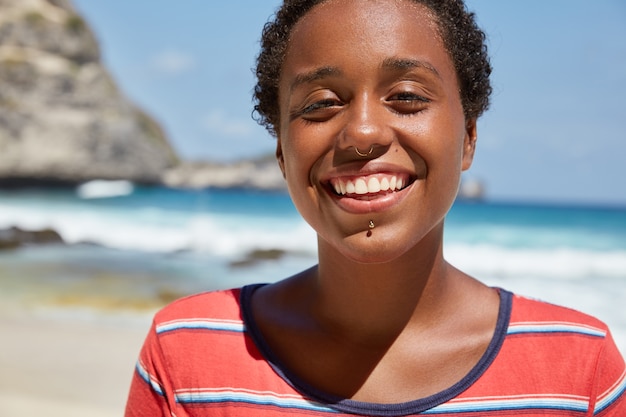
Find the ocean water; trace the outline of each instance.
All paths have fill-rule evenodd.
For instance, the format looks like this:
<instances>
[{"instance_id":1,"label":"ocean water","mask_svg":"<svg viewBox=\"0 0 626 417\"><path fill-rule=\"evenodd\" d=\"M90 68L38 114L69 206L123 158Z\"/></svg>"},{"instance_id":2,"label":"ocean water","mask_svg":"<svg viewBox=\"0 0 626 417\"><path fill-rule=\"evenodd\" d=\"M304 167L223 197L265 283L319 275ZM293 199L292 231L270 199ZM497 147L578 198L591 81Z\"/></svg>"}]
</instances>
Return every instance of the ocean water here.
<instances>
[{"instance_id":1,"label":"ocean water","mask_svg":"<svg viewBox=\"0 0 626 417\"><path fill-rule=\"evenodd\" d=\"M0 191L0 229L16 226L30 230L53 228L71 245L28 247L15 251L0 252L0 289L2 293L39 301L53 294L71 301L69 294L95 300L105 294L113 298L151 297L156 294L165 299L194 292L238 286L252 282L275 281L315 264L316 255L316 235L300 217L286 193L243 190L177 190L158 187L143 187L124 182L91 184L75 189ZM622 351L626 352L626 222L626 209L527 205L458 201L446 220L445 256L451 263L488 284L505 288L521 294L568 306L596 316L609 324ZM267 260L249 256L254 251L265 251L261 255L283 255Z\"/></svg>"}]
</instances>

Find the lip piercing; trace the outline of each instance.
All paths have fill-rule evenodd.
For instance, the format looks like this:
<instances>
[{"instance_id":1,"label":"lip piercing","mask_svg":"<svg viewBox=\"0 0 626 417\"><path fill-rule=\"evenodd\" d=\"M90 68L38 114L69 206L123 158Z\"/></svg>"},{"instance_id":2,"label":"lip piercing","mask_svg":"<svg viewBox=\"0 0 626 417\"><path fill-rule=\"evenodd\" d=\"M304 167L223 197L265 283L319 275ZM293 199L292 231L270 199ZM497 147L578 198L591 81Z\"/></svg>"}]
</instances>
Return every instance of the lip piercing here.
<instances>
[{"instance_id":1,"label":"lip piercing","mask_svg":"<svg viewBox=\"0 0 626 417\"><path fill-rule=\"evenodd\" d=\"M372 144L367 152L362 152L357 148L359 147L354 146L355 152L359 157L366 157L371 155L373 151L374 147Z\"/></svg>"},{"instance_id":2,"label":"lip piercing","mask_svg":"<svg viewBox=\"0 0 626 417\"><path fill-rule=\"evenodd\" d=\"M375 225L373 220L369 220L369 224L368 225L369 229L366 234L367 237L371 237L372 235L372 230L375 226Z\"/></svg>"}]
</instances>

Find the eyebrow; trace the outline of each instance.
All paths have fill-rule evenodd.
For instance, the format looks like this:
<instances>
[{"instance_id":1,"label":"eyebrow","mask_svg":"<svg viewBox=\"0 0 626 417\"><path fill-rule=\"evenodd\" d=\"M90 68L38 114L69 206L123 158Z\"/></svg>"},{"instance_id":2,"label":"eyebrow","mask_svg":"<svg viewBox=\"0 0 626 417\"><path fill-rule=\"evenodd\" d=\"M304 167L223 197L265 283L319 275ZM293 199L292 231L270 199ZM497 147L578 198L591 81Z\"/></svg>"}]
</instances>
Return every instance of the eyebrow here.
<instances>
[{"instance_id":1,"label":"eyebrow","mask_svg":"<svg viewBox=\"0 0 626 417\"><path fill-rule=\"evenodd\" d=\"M300 85L307 83L313 82L327 77L336 76L340 75L342 72L338 68L329 66L325 66L316 69L312 71L296 75L295 79L293 81L290 86L290 90L292 91Z\"/></svg>"},{"instance_id":2,"label":"eyebrow","mask_svg":"<svg viewBox=\"0 0 626 417\"><path fill-rule=\"evenodd\" d=\"M386 58L383 62L381 66L384 70L401 71L410 70L416 68L423 68L440 78L442 78L436 68L427 62L413 59L393 58ZM297 74L290 86L291 91L303 84L312 82L329 77L338 76L342 74L342 72L339 68L330 66L324 66L305 73Z\"/></svg>"},{"instance_id":3,"label":"eyebrow","mask_svg":"<svg viewBox=\"0 0 626 417\"><path fill-rule=\"evenodd\" d=\"M381 67L386 70L400 71L404 71L413 69L418 68L423 68L427 70L436 76L441 79L441 75L439 73L436 68L429 63L424 61L411 59L399 58L386 58L382 63Z\"/></svg>"}]
</instances>

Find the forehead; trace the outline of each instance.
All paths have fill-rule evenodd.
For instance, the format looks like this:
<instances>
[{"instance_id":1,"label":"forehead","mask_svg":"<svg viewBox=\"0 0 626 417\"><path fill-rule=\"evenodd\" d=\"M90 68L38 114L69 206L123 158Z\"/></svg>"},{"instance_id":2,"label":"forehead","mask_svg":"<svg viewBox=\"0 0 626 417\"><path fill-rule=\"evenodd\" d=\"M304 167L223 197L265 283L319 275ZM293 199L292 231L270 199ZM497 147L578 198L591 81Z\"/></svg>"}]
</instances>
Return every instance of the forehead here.
<instances>
[{"instance_id":1,"label":"forehead","mask_svg":"<svg viewBox=\"0 0 626 417\"><path fill-rule=\"evenodd\" d=\"M406 17L406 24L410 21L419 25L427 24L436 29L434 12L418 1L412 0L323 0L314 6L299 19L294 28L294 33L299 28L307 27L313 20L315 25L319 25L320 21L336 25L343 28L362 25L363 20L383 26L389 26L399 17Z\"/></svg>"},{"instance_id":2,"label":"forehead","mask_svg":"<svg viewBox=\"0 0 626 417\"><path fill-rule=\"evenodd\" d=\"M310 9L293 28L284 59L281 78L289 77L290 73L325 65L336 65L338 60L358 66L367 65L376 65L388 58L415 59L424 62L428 62L440 72L444 73L452 71L452 75L456 78L449 55L444 47L433 12L425 6L409 0L328 0Z\"/></svg>"}]
</instances>

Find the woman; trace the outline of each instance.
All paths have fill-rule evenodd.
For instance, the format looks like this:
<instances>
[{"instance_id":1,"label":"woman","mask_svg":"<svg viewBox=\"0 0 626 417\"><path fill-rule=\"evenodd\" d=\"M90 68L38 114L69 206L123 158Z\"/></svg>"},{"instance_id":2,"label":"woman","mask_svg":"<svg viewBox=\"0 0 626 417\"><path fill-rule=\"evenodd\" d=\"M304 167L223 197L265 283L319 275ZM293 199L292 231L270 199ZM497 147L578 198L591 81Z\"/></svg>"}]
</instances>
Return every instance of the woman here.
<instances>
[{"instance_id":1,"label":"woman","mask_svg":"<svg viewBox=\"0 0 626 417\"><path fill-rule=\"evenodd\" d=\"M225 416L354 414L372 416L436 415L621 416L626 414L624 362L603 323L581 313L515 296L504 290L491 288L449 265L443 257L443 224L458 190L461 172L471 166L477 138L476 120L488 105L490 68L482 34L461 1L381 0L287 0L264 31L262 49L257 65L256 109L262 122L277 138L277 159L297 209L318 234L319 265L275 284L197 295L176 302L159 312L140 356L127 407L127 415Z\"/></svg>"}]
</instances>

